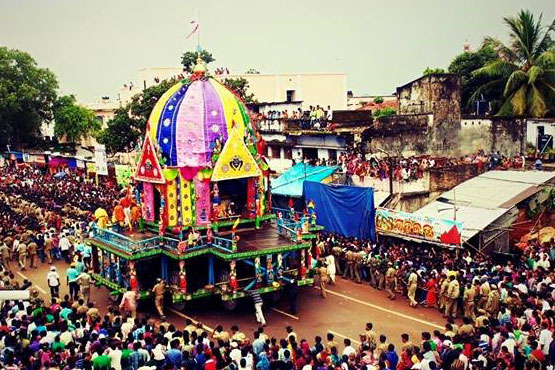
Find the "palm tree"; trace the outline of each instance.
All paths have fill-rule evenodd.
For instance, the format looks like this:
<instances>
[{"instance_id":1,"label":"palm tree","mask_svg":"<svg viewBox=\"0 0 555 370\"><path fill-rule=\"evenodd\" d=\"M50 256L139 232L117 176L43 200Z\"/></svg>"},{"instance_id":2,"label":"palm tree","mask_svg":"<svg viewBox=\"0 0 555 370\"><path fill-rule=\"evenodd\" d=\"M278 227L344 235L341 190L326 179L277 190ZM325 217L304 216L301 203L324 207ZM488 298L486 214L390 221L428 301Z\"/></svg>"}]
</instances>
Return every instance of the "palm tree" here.
<instances>
[{"instance_id":1,"label":"palm tree","mask_svg":"<svg viewBox=\"0 0 555 370\"><path fill-rule=\"evenodd\" d=\"M548 114L555 114L555 42L551 37L555 30L555 18L548 27L542 26L542 14L536 19L530 11L521 10L516 17L505 17L504 21L510 30L510 42L509 47L493 37L485 37L482 47L492 47L499 58L472 72L474 76L484 76L491 77L491 81L481 86L472 95L471 100L477 99L483 92L500 85L504 87L501 107L496 114L501 116L518 115L526 115L534 117L543 117Z\"/></svg>"}]
</instances>

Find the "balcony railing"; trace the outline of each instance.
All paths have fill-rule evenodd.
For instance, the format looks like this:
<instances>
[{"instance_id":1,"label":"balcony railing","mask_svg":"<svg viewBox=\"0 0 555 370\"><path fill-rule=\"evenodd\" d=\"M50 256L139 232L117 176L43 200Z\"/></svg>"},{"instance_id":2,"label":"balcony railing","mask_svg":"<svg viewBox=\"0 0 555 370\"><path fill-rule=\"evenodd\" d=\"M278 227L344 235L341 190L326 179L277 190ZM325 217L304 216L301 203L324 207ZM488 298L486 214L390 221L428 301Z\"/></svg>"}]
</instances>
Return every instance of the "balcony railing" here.
<instances>
[{"instance_id":1,"label":"balcony railing","mask_svg":"<svg viewBox=\"0 0 555 370\"><path fill-rule=\"evenodd\" d=\"M263 118L261 119L255 119L257 126L260 131L273 132L281 132L305 130L327 131L329 127L329 122L327 119L303 118L298 119L288 118Z\"/></svg>"}]
</instances>

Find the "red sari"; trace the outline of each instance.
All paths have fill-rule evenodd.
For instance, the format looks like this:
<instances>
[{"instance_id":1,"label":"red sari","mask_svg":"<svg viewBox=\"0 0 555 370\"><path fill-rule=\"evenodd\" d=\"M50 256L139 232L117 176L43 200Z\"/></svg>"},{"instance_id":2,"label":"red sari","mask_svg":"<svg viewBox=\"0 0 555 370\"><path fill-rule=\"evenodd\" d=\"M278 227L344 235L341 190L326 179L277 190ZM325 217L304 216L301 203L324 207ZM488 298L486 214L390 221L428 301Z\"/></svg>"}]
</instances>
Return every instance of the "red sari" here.
<instances>
[{"instance_id":1,"label":"red sari","mask_svg":"<svg viewBox=\"0 0 555 370\"><path fill-rule=\"evenodd\" d=\"M437 283L436 278L432 277L426 282L425 286L427 290L427 294L426 301L428 307L435 307L437 303Z\"/></svg>"}]
</instances>

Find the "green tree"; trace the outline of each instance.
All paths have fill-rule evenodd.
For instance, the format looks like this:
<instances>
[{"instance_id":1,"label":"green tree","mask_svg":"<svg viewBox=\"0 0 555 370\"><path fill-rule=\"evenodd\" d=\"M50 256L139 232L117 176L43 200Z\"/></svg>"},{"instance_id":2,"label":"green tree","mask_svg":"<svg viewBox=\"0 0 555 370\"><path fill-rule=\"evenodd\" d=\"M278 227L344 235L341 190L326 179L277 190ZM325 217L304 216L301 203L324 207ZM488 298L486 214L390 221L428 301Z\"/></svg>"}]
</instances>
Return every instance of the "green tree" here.
<instances>
[{"instance_id":1,"label":"green tree","mask_svg":"<svg viewBox=\"0 0 555 370\"><path fill-rule=\"evenodd\" d=\"M486 37L483 43L483 47L490 47L497 53L497 58L473 73L474 76L486 76L495 79L489 84L502 83L504 87L503 94L503 101L497 113L499 116L524 115L536 117L543 117L547 114L553 114L555 105L555 44L551 36L555 31L555 18L547 27L542 24L542 14L536 19L531 12L522 10L516 17L503 17L505 23L509 28L510 45L506 45L493 37ZM472 95L473 100L488 84L484 84Z\"/></svg>"},{"instance_id":2,"label":"green tree","mask_svg":"<svg viewBox=\"0 0 555 370\"><path fill-rule=\"evenodd\" d=\"M52 106L56 98L57 80L55 75L47 69L39 68L35 60L27 53L19 50L0 47L0 144L3 148L7 144L11 144L18 148L21 144L30 144L36 136L40 135L40 130L42 122L49 122L52 118Z\"/></svg>"},{"instance_id":3,"label":"green tree","mask_svg":"<svg viewBox=\"0 0 555 370\"><path fill-rule=\"evenodd\" d=\"M127 106L121 108L116 111L114 118L107 123L107 127L98 135L98 141L106 146L107 151L112 153L131 150L136 145L140 138L144 135L148 119L155 105L163 94L178 81L172 78L171 80L162 80L158 85L154 85L149 87L133 97Z\"/></svg>"},{"instance_id":4,"label":"green tree","mask_svg":"<svg viewBox=\"0 0 555 370\"><path fill-rule=\"evenodd\" d=\"M198 55L199 53L195 51L187 51L182 56L181 63L184 67L184 71L191 73L193 69L197 62ZM211 62L215 61L211 53L203 49L200 53L202 60L207 64L211 63Z\"/></svg>"},{"instance_id":5,"label":"green tree","mask_svg":"<svg viewBox=\"0 0 555 370\"><path fill-rule=\"evenodd\" d=\"M53 109L53 114L55 123L54 130L55 135L59 138L64 137L67 142L71 143L73 147L80 139L90 135L95 135L101 128L101 124L96 118L92 111L76 104L76 100L74 95L59 97L54 104Z\"/></svg>"},{"instance_id":6,"label":"green tree","mask_svg":"<svg viewBox=\"0 0 555 370\"><path fill-rule=\"evenodd\" d=\"M437 68L433 69L429 67L428 67L423 71L423 75L435 74L440 73L445 73L445 70L441 68Z\"/></svg>"},{"instance_id":7,"label":"green tree","mask_svg":"<svg viewBox=\"0 0 555 370\"><path fill-rule=\"evenodd\" d=\"M131 151L140 138L144 133L145 125L141 125L136 118L131 117L129 104L116 110L115 115L107 124L107 127L98 135L97 140L106 146L107 151L111 153Z\"/></svg>"},{"instance_id":8,"label":"green tree","mask_svg":"<svg viewBox=\"0 0 555 370\"><path fill-rule=\"evenodd\" d=\"M387 107L385 108L376 110L376 111L372 113L372 115L375 119L376 118L384 116L394 115L396 114L396 110L393 108L387 108Z\"/></svg>"},{"instance_id":9,"label":"green tree","mask_svg":"<svg viewBox=\"0 0 555 370\"><path fill-rule=\"evenodd\" d=\"M383 97L379 96L377 98L376 96L373 100L373 103L378 104L380 104L384 102L384 101Z\"/></svg>"},{"instance_id":10,"label":"green tree","mask_svg":"<svg viewBox=\"0 0 555 370\"><path fill-rule=\"evenodd\" d=\"M228 78L224 79L223 84L233 91L246 103L252 103L256 101L253 93L248 93L249 85L248 81L244 78L240 77L241 78Z\"/></svg>"},{"instance_id":11,"label":"green tree","mask_svg":"<svg viewBox=\"0 0 555 370\"><path fill-rule=\"evenodd\" d=\"M480 92L484 99L489 101L493 107L497 107L503 91L502 84L494 82L494 78L485 75L473 76L474 71L497 59L497 55L491 47L484 47L475 52L464 52L455 57L448 67L448 72L459 74L461 78L461 105L463 109L469 108L470 98L481 86L485 86Z\"/></svg>"}]
</instances>

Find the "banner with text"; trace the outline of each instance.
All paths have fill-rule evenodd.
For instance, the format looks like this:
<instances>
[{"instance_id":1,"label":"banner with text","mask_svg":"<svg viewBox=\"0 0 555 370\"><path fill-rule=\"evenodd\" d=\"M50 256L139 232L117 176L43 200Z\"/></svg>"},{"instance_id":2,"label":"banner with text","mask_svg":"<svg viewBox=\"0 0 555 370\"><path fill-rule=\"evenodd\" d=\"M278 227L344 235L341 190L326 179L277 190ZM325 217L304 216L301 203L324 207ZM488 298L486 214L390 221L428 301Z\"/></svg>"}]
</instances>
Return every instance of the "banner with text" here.
<instances>
[{"instance_id":1,"label":"banner with text","mask_svg":"<svg viewBox=\"0 0 555 370\"><path fill-rule=\"evenodd\" d=\"M463 225L460 221L433 218L400 211L382 208L377 208L375 219L376 230L383 233L396 234L448 245L461 245L462 242L461 235Z\"/></svg>"},{"instance_id":2,"label":"banner with text","mask_svg":"<svg viewBox=\"0 0 555 370\"><path fill-rule=\"evenodd\" d=\"M98 144L94 146L95 150L95 162L97 171L97 175L108 175L108 167L106 159L106 150L104 145Z\"/></svg>"}]
</instances>

